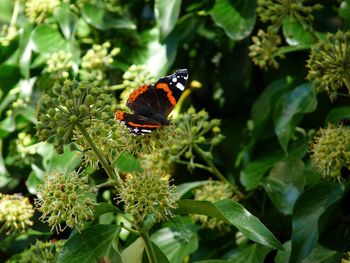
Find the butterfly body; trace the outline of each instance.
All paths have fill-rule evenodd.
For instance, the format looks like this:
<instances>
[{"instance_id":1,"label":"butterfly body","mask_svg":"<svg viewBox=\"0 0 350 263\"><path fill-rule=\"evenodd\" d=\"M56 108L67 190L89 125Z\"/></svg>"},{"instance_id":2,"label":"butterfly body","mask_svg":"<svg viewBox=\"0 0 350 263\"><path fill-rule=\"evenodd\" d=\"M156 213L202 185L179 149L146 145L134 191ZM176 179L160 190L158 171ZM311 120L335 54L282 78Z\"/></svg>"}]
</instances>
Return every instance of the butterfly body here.
<instances>
[{"instance_id":1,"label":"butterfly body","mask_svg":"<svg viewBox=\"0 0 350 263\"><path fill-rule=\"evenodd\" d=\"M116 120L125 124L129 129L131 133L138 135L147 134L160 127L170 124L170 122L167 117L171 112L180 98L185 88L188 77L188 73L187 69L179 69L174 74L160 78L155 84L146 84L141 86L131 93L126 104L129 109L133 111L133 113L128 113L121 111L117 111L115 115Z\"/></svg>"}]
</instances>

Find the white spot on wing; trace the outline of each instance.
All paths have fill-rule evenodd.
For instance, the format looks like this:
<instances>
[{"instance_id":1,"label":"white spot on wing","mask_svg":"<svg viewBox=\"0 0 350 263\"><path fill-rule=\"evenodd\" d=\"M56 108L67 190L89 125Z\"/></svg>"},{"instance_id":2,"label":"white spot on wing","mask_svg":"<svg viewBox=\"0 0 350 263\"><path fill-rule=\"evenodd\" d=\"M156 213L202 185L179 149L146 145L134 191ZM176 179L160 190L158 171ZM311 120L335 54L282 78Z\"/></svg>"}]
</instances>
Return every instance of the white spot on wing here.
<instances>
[{"instance_id":1,"label":"white spot on wing","mask_svg":"<svg viewBox=\"0 0 350 263\"><path fill-rule=\"evenodd\" d=\"M137 127L133 129L133 130L136 134L139 130Z\"/></svg>"},{"instance_id":2,"label":"white spot on wing","mask_svg":"<svg viewBox=\"0 0 350 263\"><path fill-rule=\"evenodd\" d=\"M184 85L180 84L182 83L178 83L177 82L176 87L182 91L185 89Z\"/></svg>"},{"instance_id":3,"label":"white spot on wing","mask_svg":"<svg viewBox=\"0 0 350 263\"><path fill-rule=\"evenodd\" d=\"M182 77L186 80L188 79L188 75Z\"/></svg>"},{"instance_id":4,"label":"white spot on wing","mask_svg":"<svg viewBox=\"0 0 350 263\"><path fill-rule=\"evenodd\" d=\"M173 82L177 82L177 78L175 77L173 77L172 80Z\"/></svg>"},{"instance_id":5,"label":"white spot on wing","mask_svg":"<svg viewBox=\"0 0 350 263\"><path fill-rule=\"evenodd\" d=\"M151 131L152 130L145 129L141 129L142 132L150 133Z\"/></svg>"}]
</instances>

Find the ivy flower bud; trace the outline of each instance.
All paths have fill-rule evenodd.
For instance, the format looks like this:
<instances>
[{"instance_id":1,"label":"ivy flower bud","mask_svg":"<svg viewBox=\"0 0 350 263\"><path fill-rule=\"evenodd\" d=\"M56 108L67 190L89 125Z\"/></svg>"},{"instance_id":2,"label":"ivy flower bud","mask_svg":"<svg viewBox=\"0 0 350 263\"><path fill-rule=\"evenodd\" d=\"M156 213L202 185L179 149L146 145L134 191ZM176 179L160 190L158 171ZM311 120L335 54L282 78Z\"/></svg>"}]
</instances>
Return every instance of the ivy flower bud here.
<instances>
[{"instance_id":1,"label":"ivy flower bud","mask_svg":"<svg viewBox=\"0 0 350 263\"><path fill-rule=\"evenodd\" d=\"M334 180L342 180L342 168L344 167L350 170L350 128L342 126L337 127L330 124L325 129L321 128L318 132L310 146L311 160L314 167L325 179Z\"/></svg>"},{"instance_id":2,"label":"ivy flower bud","mask_svg":"<svg viewBox=\"0 0 350 263\"><path fill-rule=\"evenodd\" d=\"M69 173L65 173L60 171L53 171L45 177L45 182L38 187L37 199L35 201L36 206L39 211L44 214L39 218L44 222L48 223L52 230L55 229L57 233L64 230L66 227L75 228L80 232L82 229L86 221L93 219L93 210L96 204L94 200L90 198L95 195L93 188L88 183L88 178L81 175L74 171Z\"/></svg>"},{"instance_id":3,"label":"ivy flower bud","mask_svg":"<svg viewBox=\"0 0 350 263\"><path fill-rule=\"evenodd\" d=\"M55 9L59 6L60 2L59 0L28 0L26 1L25 2L25 6L24 11L30 23L34 23L39 24L44 23L47 19L49 17L54 13Z\"/></svg>"},{"instance_id":4,"label":"ivy flower bud","mask_svg":"<svg viewBox=\"0 0 350 263\"><path fill-rule=\"evenodd\" d=\"M8 195L6 194L4 195L0 194L0 222L1 228L7 231L6 234L10 234L17 231L20 232L25 232L29 227L33 225L31 218L33 217L34 211L33 207L29 201L29 199L19 194Z\"/></svg>"},{"instance_id":5,"label":"ivy flower bud","mask_svg":"<svg viewBox=\"0 0 350 263\"><path fill-rule=\"evenodd\" d=\"M148 172L144 173L138 173L128 177L119 190L119 198L125 205L125 212L131 214L133 217L134 223L136 228L142 228L143 224L147 217L151 217L157 221L168 218L172 216L171 209L177 208L176 201L178 200L178 196L174 191L175 186L170 186L169 181L163 178L161 173L154 172Z\"/></svg>"}]
</instances>

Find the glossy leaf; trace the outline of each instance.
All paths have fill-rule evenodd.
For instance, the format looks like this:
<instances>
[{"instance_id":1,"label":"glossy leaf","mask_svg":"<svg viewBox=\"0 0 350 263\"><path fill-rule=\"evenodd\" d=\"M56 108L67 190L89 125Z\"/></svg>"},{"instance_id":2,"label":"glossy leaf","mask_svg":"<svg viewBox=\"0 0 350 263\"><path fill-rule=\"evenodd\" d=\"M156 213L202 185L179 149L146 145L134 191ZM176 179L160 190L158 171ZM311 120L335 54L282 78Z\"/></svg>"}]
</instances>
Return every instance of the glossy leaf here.
<instances>
[{"instance_id":1,"label":"glossy leaf","mask_svg":"<svg viewBox=\"0 0 350 263\"><path fill-rule=\"evenodd\" d=\"M276 100L284 93L286 92L290 85L291 79L289 78L283 78L272 82L266 88L259 97L254 103L251 110L251 117L254 123L254 127L253 134L256 136L260 134L263 131L271 117Z\"/></svg>"},{"instance_id":2,"label":"glossy leaf","mask_svg":"<svg viewBox=\"0 0 350 263\"><path fill-rule=\"evenodd\" d=\"M343 1L342 1L339 7L339 8L338 12L340 17L345 21L346 28L349 29L350 25L350 0L345 0Z\"/></svg>"},{"instance_id":3,"label":"glossy leaf","mask_svg":"<svg viewBox=\"0 0 350 263\"><path fill-rule=\"evenodd\" d=\"M193 224L182 224L181 228L169 227L162 228L158 230L152 234L151 239L159 248L166 256L169 262L176 263L181 263L184 261L185 257L197 250L198 246L198 240L196 228Z\"/></svg>"},{"instance_id":4,"label":"glossy leaf","mask_svg":"<svg viewBox=\"0 0 350 263\"><path fill-rule=\"evenodd\" d=\"M242 263L263 263L265 262L265 258L267 254L273 249L268 247L257 244L252 244L242 248L238 248L235 252L233 256L229 256L229 262Z\"/></svg>"},{"instance_id":5,"label":"glossy leaf","mask_svg":"<svg viewBox=\"0 0 350 263\"><path fill-rule=\"evenodd\" d=\"M345 189L344 185L338 183L322 182L309 188L300 196L295 205L293 213L292 251L290 261L291 263L300 262L309 255L316 245L319 236L318 223L320 217L328 208L341 199L344 193Z\"/></svg>"},{"instance_id":6,"label":"glossy leaf","mask_svg":"<svg viewBox=\"0 0 350 263\"><path fill-rule=\"evenodd\" d=\"M255 8L256 0L238 0L234 1L226 0L216 0L212 10L209 12L214 21L216 25L224 29L225 33L231 38L235 40L240 40L248 36L252 31L255 23L256 17L255 12Z\"/></svg>"},{"instance_id":7,"label":"glossy leaf","mask_svg":"<svg viewBox=\"0 0 350 263\"><path fill-rule=\"evenodd\" d=\"M32 33L32 40L34 44L34 50L38 52L39 53L50 53L57 52L61 50L68 50L68 42L66 42L60 32L56 29L46 24L36 27Z\"/></svg>"},{"instance_id":8,"label":"glossy leaf","mask_svg":"<svg viewBox=\"0 0 350 263\"><path fill-rule=\"evenodd\" d=\"M297 87L280 97L276 105L274 112L274 120L275 132L282 147L286 154L289 141L295 130L302 118L305 113L309 113L315 110L317 105L317 101L313 90L310 84L306 83Z\"/></svg>"},{"instance_id":9,"label":"glossy leaf","mask_svg":"<svg viewBox=\"0 0 350 263\"><path fill-rule=\"evenodd\" d=\"M156 0L154 5L155 13L156 18L160 33L160 40L161 40L165 39L174 28L180 13L181 2L183 2L180 0Z\"/></svg>"},{"instance_id":10,"label":"glossy leaf","mask_svg":"<svg viewBox=\"0 0 350 263\"><path fill-rule=\"evenodd\" d=\"M251 162L243 169L240 175L240 180L241 184L245 187L246 190L251 190L257 187L260 183L263 178L263 177L267 172L274 164L274 163L282 158L282 156L277 154L278 155L274 155L270 154L271 155Z\"/></svg>"},{"instance_id":11,"label":"glossy leaf","mask_svg":"<svg viewBox=\"0 0 350 263\"><path fill-rule=\"evenodd\" d=\"M110 262L122 263L121 258L117 251L114 249L113 244L117 238L120 230L120 226L110 225L95 225L85 230L81 233L77 233L68 239L59 255L59 262L66 263L64 262L75 263L94 263L98 261L103 259L104 257L108 258Z\"/></svg>"},{"instance_id":12,"label":"glossy leaf","mask_svg":"<svg viewBox=\"0 0 350 263\"><path fill-rule=\"evenodd\" d=\"M281 213L288 215L292 214L292 211L295 203L302 191L304 186L304 179L303 174L304 168L304 164L301 160L297 159L289 159L278 162L274 166L271 170L268 177L263 181L263 186L277 210Z\"/></svg>"},{"instance_id":13,"label":"glossy leaf","mask_svg":"<svg viewBox=\"0 0 350 263\"><path fill-rule=\"evenodd\" d=\"M186 183L180 184L176 186L175 190L179 196L179 198L180 198L193 189L207 183L208 181L204 180L206 181L198 181Z\"/></svg>"},{"instance_id":14,"label":"glossy leaf","mask_svg":"<svg viewBox=\"0 0 350 263\"><path fill-rule=\"evenodd\" d=\"M312 251L309 256L302 261L304 263L326 263L339 262L339 253L333 250L324 247L318 244L317 244L315 248ZM291 242L289 241L282 246L285 248L285 251L278 251L276 256L275 259L275 263L282 263L289 262L291 249Z\"/></svg>"},{"instance_id":15,"label":"glossy leaf","mask_svg":"<svg viewBox=\"0 0 350 263\"><path fill-rule=\"evenodd\" d=\"M280 249L283 247L280 243L272 233L262 224L258 218L253 215L241 205L235 201L229 200L223 200L213 203L206 201L180 200L178 204L179 204L179 208L174 213L181 214L200 214L209 216L224 220L230 223L243 233L247 238L260 244L274 248Z\"/></svg>"},{"instance_id":16,"label":"glossy leaf","mask_svg":"<svg viewBox=\"0 0 350 263\"><path fill-rule=\"evenodd\" d=\"M111 28L120 29L124 29L135 30L136 28L135 24L130 20L126 18L120 18L118 19L113 16L114 15L109 12L92 4L86 3L88 4L84 4L84 6L82 10L82 14L87 23L96 28L102 30L113 29Z\"/></svg>"},{"instance_id":17,"label":"glossy leaf","mask_svg":"<svg viewBox=\"0 0 350 263\"><path fill-rule=\"evenodd\" d=\"M285 38L287 43L292 46L310 44L314 43L316 40L312 35L311 33L305 30L300 22L287 16L284 20L283 23L283 34Z\"/></svg>"},{"instance_id":18,"label":"glossy leaf","mask_svg":"<svg viewBox=\"0 0 350 263\"><path fill-rule=\"evenodd\" d=\"M121 253L122 262L125 263L125 262L142 263L142 258L144 251L145 248L144 243L141 237L138 237L134 242L124 249Z\"/></svg>"},{"instance_id":19,"label":"glossy leaf","mask_svg":"<svg viewBox=\"0 0 350 263\"><path fill-rule=\"evenodd\" d=\"M74 12L70 11L69 4L65 3L61 3L60 8L56 14L55 16L58 23L63 34L66 39L70 39L75 32L77 27L78 19L78 18Z\"/></svg>"},{"instance_id":20,"label":"glossy leaf","mask_svg":"<svg viewBox=\"0 0 350 263\"><path fill-rule=\"evenodd\" d=\"M117 160L115 164L115 165L120 171L129 173L130 172L142 172L143 170L141 166L140 161L136 158L134 156L125 154L121 154Z\"/></svg>"},{"instance_id":21,"label":"glossy leaf","mask_svg":"<svg viewBox=\"0 0 350 263\"><path fill-rule=\"evenodd\" d=\"M336 107L331 110L327 116L325 122L325 124L330 123L335 124L340 124L338 123L344 120L346 120L344 121L350 120L350 107L348 106L343 106L341 107Z\"/></svg>"}]
</instances>

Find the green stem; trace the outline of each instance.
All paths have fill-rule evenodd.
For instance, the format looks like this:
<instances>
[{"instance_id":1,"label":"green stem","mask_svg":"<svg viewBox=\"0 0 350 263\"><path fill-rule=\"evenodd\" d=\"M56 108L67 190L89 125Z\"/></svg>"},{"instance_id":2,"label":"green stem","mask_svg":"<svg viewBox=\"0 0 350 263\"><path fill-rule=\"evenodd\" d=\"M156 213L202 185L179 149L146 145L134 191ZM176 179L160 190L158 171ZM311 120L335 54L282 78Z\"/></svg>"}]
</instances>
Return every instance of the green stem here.
<instances>
[{"instance_id":1,"label":"green stem","mask_svg":"<svg viewBox=\"0 0 350 263\"><path fill-rule=\"evenodd\" d=\"M157 258L154 251L153 246L150 240L150 238L148 232L142 232L141 235L140 235L144 242L147 255L150 263L158 263Z\"/></svg>"},{"instance_id":2,"label":"green stem","mask_svg":"<svg viewBox=\"0 0 350 263\"><path fill-rule=\"evenodd\" d=\"M228 181L224 176L216 167L210 158L207 157L203 151L198 145L194 144L193 143L193 148L199 155L207 164L210 168L211 172L219 179L223 182L228 184L232 186L233 191L241 198L244 196L236 187L236 185Z\"/></svg>"},{"instance_id":3,"label":"green stem","mask_svg":"<svg viewBox=\"0 0 350 263\"><path fill-rule=\"evenodd\" d=\"M18 0L16 0L14 4L14 8L11 19L10 24L10 26L15 26L16 24L17 18L19 13L20 5L20 1Z\"/></svg>"},{"instance_id":4,"label":"green stem","mask_svg":"<svg viewBox=\"0 0 350 263\"><path fill-rule=\"evenodd\" d=\"M278 53L277 51L275 55L278 56L284 54L286 54L292 52L300 51L309 50L311 49L312 45L298 45L296 46L286 46L279 48Z\"/></svg>"},{"instance_id":5,"label":"green stem","mask_svg":"<svg viewBox=\"0 0 350 263\"><path fill-rule=\"evenodd\" d=\"M79 123L76 124L76 125L84 137L91 148L98 158L107 174L109 176L110 180L114 181L116 183L117 187L120 187L121 185L120 181L121 181L120 177L119 177L115 174L113 170L108 163L104 156L99 149L98 149L93 140L88 133L83 125Z\"/></svg>"},{"instance_id":6,"label":"green stem","mask_svg":"<svg viewBox=\"0 0 350 263\"><path fill-rule=\"evenodd\" d=\"M125 225L122 225L122 229L123 228L128 231L132 233L140 236L142 234L140 232L134 229L130 228Z\"/></svg>"},{"instance_id":7,"label":"green stem","mask_svg":"<svg viewBox=\"0 0 350 263\"><path fill-rule=\"evenodd\" d=\"M197 168L205 170L211 172L211 168L201 164L195 163L193 163L193 166ZM176 163L186 165L190 164L188 163L190 162L180 160L177 160Z\"/></svg>"},{"instance_id":8,"label":"green stem","mask_svg":"<svg viewBox=\"0 0 350 263\"><path fill-rule=\"evenodd\" d=\"M106 186L114 185L115 181L109 180L105 182L94 186L95 189L99 189Z\"/></svg>"}]
</instances>

